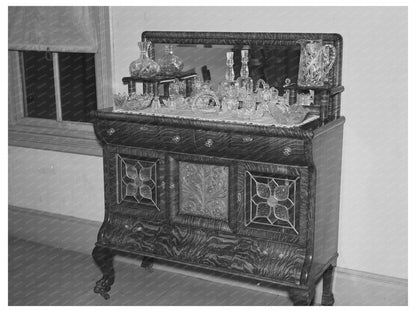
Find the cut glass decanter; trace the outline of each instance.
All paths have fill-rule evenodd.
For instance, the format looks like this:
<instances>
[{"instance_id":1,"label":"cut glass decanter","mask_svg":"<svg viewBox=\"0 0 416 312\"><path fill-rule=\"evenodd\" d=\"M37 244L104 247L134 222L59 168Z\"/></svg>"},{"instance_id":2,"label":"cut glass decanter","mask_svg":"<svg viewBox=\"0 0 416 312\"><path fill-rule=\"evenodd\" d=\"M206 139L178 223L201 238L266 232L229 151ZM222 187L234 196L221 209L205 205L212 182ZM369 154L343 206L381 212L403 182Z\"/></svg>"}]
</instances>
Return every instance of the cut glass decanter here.
<instances>
[{"instance_id":1,"label":"cut glass decanter","mask_svg":"<svg viewBox=\"0 0 416 312\"><path fill-rule=\"evenodd\" d=\"M139 53L139 58L131 63L129 68L131 77L138 78L143 78L148 79L153 77L157 75L160 71L160 66L153 60L148 56L148 52L151 42L142 42L138 41Z\"/></svg>"},{"instance_id":2,"label":"cut glass decanter","mask_svg":"<svg viewBox=\"0 0 416 312\"><path fill-rule=\"evenodd\" d=\"M164 56L160 59L158 61L162 75L175 75L181 72L184 66L183 60L177 56L173 53L173 45L166 45L165 48L165 52Z\"/></svg>"}]
</instances>

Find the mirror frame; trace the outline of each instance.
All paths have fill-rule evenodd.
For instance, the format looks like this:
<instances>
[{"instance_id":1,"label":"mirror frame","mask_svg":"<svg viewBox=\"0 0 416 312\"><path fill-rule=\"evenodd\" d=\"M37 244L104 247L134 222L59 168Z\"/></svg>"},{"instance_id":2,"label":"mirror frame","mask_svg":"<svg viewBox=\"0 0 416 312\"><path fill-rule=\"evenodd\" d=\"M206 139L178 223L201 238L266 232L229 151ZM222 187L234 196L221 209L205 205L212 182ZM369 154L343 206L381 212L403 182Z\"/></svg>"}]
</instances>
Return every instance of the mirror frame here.
<instances>
[{"instance_id":1,"label":"mirror frame","mask_svg":"<svg viewBox=\"0 0 416 312\"><path fill-rule=\"evenodd\" d=\"M202 44L208 45L212 44L219 45L261 45L268 46L272 45L291 46L296 45L298 39L317 40L321 39L326 44L331 44L335 46L336 50L336 60L329 74L330 85L334 87L341 85L342 71L342 36L335 33L273 33L251 32L190 32L168 31L146 31L142 33L142 41L151 41L154 45L155 43L168 44Z\"/></svg>"},{"instance_id":2,"label":"mirror frame","mask_svg":"<svg viewBox=\"0 0 416 312\"><path fill-rule=\"evenodd\" d=\"M174 44L231 45L236 45L240 46L247 45L258 45L271 46L275 45L288 46L296 45L298 40L302 39L311 40L322 40L324 44L332 44L336 50L336 58L333 66L328 74L329 84L323 88L313 88L317 91L322 93L317 95L319 99L316 108L321 114L324 120L329 115L330 119L336 119L340 117L341 107L341 94L344 90L342 83L342 68L343 40L341 35L336 33L294 33L252 32L207 32L173 31L144 31L142 34L142 41L151 41L152 43L169 44ZM152 57L155 57L153 48L153 53Z\"/></svg>"}]
</instances>

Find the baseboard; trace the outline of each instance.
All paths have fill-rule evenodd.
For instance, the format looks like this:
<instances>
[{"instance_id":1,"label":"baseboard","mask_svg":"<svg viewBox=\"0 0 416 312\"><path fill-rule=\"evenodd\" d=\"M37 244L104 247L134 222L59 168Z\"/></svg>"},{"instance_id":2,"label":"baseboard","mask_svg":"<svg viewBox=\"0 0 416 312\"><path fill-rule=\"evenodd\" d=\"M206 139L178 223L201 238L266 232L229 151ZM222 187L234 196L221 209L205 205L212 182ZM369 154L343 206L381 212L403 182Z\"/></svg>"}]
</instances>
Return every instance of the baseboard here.
<instances>
[{"instance_id":1,"label":"baseboard","mask_svg":"<svg viewBox=\"0 0 416 312\"><path fill-rule=\"evenodd\" d=\"M9 236L11 236L60 248L76 251L81 253L90 254L95 243L100 224L100 222L25 208L9 206L8 212ZM348 305L361 306L365 305L390 306L403 306L408 304L408 280L344 268L337 267L334 280L334 291L336 299L336 305ZM200 273L185 270L172 266L155 263L154 269L174 272L212 281L271 293L281 296L287 296L287 292L266 288ZM116 261L140 264L137 260L117 256ZM322 281L317 286L316 304L320 304Z\"/></svg>"}]
</instances>

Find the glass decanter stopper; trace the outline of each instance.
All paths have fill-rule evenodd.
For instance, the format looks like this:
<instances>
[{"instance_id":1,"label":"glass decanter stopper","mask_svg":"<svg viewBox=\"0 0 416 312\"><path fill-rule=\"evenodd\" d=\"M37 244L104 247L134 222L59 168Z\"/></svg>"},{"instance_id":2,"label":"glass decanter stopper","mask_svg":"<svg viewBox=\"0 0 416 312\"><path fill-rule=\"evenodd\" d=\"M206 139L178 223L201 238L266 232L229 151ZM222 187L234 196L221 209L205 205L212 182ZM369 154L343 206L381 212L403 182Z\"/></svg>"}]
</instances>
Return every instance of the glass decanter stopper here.
<instances>
[{"instance_id":1,"label":"glass decanter stopper","mask_svg":"<svg viewBox=\"0 0 416 312\"><path fill-rule=\"evenodd\" d=\"M142 42L138 41L139 53L139 58L131 63L129 67L131 77L138 78L143 78L148 79L153 77L158 74L160 70L160 66L153 60L148 56L148 52L151 42Z\"/></svg>"},{"instance_id":2,"label":"glass decanter stopper","mask_svg":"<svg viewBox=\"0 0 416 312\"><path fill-rule=\"evenodd\" d=\"M165 53L163 57L162 58L158 60L158 62L160 66L162 76L163 75L173 75L177 74L181 72L184 66L182 59L177 56L173 53L173 45L166 45L165 48Z\"/></svg>"},{"instance_id":3,"label":"glass decanter stopper","mask_svg":"<svg viewBox=\"0 0 416 312\"><path fill-rule=\"evenodd\" d=\"M240 76L237 80L238 84L239 87L245 89L249 95L250 94L251 94L253 90L253 82L252 78L249 77L248 58L248 50L241 50L241 60L242 64L240 72Z\"/></svg>"}]
</instances>

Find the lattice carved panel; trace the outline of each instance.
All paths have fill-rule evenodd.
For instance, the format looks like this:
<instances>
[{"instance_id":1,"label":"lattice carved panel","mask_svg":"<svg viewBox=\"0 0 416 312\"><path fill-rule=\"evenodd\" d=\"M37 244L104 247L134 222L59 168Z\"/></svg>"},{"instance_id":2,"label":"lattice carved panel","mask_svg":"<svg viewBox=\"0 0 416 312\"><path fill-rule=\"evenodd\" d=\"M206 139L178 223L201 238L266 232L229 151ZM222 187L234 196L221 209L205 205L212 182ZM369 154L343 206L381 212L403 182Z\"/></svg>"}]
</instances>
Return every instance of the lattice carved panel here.
<instances>
[{"instance_id":1,"label":"lattice carved panel","mask_svg":"<svg viewBox=\"0 0 416 312\"><path fill-rule=\"evenodd\" d=\"M258 175L246 171L246 201L245 205L246 209L246 226L260 226L265 227L271 230L276 229L287 229L292 230L295 234L299 234L296 224L296 201L297 183L299 178L292 179Z\"/></svg>"},{"instance_id":2,"label":"lattice carved panel","mask_svg":"<svg viewBox=\"0 0 416 312\"><path fill-rule=\"evenodd\" d=\"M157 182L157 159L130 159L132 158L122 156L118 154L117 157L117 170L118 196L118 201L119 205L122 201L131 202L153 207L158 210L160 210L158 205Z\"/></svg>"}]
</instances>

